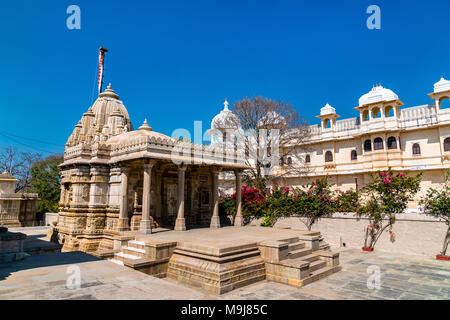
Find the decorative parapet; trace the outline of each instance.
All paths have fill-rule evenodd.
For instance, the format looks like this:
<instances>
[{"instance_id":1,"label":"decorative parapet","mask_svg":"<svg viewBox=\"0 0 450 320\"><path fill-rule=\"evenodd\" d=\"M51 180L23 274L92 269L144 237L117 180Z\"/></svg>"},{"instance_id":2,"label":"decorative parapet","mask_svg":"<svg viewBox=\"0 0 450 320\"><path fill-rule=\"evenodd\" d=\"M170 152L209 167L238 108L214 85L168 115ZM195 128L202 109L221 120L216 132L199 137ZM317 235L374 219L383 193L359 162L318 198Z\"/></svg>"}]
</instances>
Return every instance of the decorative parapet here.
<instances>
[{"instance_id":1,"label":"decorative parapet","mask_svg":"<svg viewBox=\"0 0 450 320\"><path fill-rule=\"evenodd\" d=\"M372 131L393 130L404 130L415 129L418 127L425 127L450 122L450 109L444 109L437 111L435 104L428 104L409 108L401 109L399 117L382 117L361 123L359 117L341 120L337 120L334 130L330 129L324 129L319 125L313 125L309 126L310 137L306 139L307 142L312 143L329 139L334 139L349 138L368 133Z\"/></svg>"},{"instance_id":2,"label":"decorative parapet","mask_svg":"<svg viewBox=\"0 0 450 320\"><path fill-rule=\"evenodd\" d=\"M139 136L108 145L97 143L92 146L88 146L84 144L66 148L64 165L85 160L87 162L104 160L108 163L114 163L118 161L130 160L136 158L146 157L172 161L176 163L181 162L196 164L212 164L235 167L245 167L245 160L241 154L235 150L222 147L194 144L190 142L178 141L172 138L165 138L157 136Z\"/></svg>"}]
</instances>

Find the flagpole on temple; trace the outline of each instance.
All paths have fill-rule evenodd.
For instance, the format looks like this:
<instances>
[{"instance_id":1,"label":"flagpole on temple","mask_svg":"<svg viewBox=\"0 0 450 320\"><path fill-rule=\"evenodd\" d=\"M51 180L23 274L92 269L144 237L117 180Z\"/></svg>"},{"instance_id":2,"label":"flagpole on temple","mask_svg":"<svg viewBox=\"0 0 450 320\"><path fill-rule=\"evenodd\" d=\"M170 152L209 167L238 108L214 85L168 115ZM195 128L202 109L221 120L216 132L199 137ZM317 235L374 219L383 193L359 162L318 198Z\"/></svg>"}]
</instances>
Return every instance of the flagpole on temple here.
<instances>
[{"instance_id":1,"label":"flagpole on temple","mask_svg":"<svg viewBox=\"0 0 450 320\"><path fill-rule=\"evenodd\" d=\"M99 50L99 67L98 86L98 92L101 93L102 91L103 80L104 66L104 61L105 53L109 51L109 50L103 47L100 47Z\"/></svg>"}]
</instances>

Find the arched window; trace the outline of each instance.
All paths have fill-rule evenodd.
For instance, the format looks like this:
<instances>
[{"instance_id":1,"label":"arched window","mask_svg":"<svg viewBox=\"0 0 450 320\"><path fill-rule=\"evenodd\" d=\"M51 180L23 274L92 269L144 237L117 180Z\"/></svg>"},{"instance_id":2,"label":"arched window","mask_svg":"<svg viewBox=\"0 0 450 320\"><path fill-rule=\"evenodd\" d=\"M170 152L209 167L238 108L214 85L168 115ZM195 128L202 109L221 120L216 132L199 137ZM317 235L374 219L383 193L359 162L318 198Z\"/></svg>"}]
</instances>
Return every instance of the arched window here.
<instances>
[{"instance_id":1,"label":"arched window","mask_svg":"<svg viewBox=\"0 0 450 320\"><path fill-rule=\"evenodd\" d=\"M364 121L369 121L369 114L368 110L366 110L363 112L362 119Z\"/></svg>"},{"instance_id":2,"label":"arched window","mask_svg":"<svg viewBox=\"0 0 450 320\"><path fill-rule=\"evenodd\" d=\"M357 154L356 150L352 150L351 153L351 160L357 160Z\"/></svg>"},{"instance_id":3,"label":"arched window","mask_svg":"<svg viewBox=\"0 0 450 320\"><path fill-rule=\"evenodd\" d=\"M287 163L288 165L292 165L292 158L290 157L287 158Z\"/></svg>"},{"instance_id":4,"label":"arched window","mask_svg":"<svg viewBox=\"0 0 450 320\"><path fill-rule=\"evenodd\" d=\"M364 151L368 152L373 150L372 149L371 140L366 140L364 143Z\"/></svg>"},{"instance_id":5,"label":"arched window","mask_svg":"<svg viewBox=\"0 0 450 320\"><path fill-rule=\"evenodd\" d=\"M382 138L378 137L376 139L375 137L374 144L374 150L380 150L384 149L383 142Z\"/></svg>"},{"instance_id":6,"label":"arched window","mask_svg":"<svg viewBox=\"0 0 450 320\"><path fill-rule=\"evenodd\" d=\"M450 151L450 137L447 137L444 141L444 151Z\"/></svg>"},{"instance_id":7,"label":"arched window","mask_svg":"<svg viewBox=\"0 0 450 320\"><path fill-rule=\"evenodd\" d=\"M393 117L394 115L394 109L390 106L389 106L385 108L385 117Z\"/></svg>"},{"instance_id":8,"label":"arched window","mask_svg":"<svg viewBox=\"0 0 450 320\"><path fill-rule=\"evenodd\" d=\"M331 121L329 119L325 119L324 122L324 127L325 129L330 128L331 128Z\"/></svg>"},{"instance_id":9,"label":"arched window","mask_svg":"<svg viewBox=\"0 0 450 320\"><path fill-rule=\"evenodd\" d=\"M310 163L311 161L310 155L308 155L310 154L306 155L305 160L306 163Z\"/></svg>"},{"instance_id":10,"label":"arched window","mask_svg":"<svg viewBox=\"0 0 450 320\"><path fill-rule=\"evenodd\" d=\"M331 151L327 151L325 154L325 162L332 162L333 160L333 155Z\"/></svg>"},{"instance_id":11,"label":"arched window","mask_svg":"<svg viewBox=\"0 0 450 320\"><path fill-rule=\"evenodd\" d=\"M392 137L389 137L387 142L388 144L388 149L397 149L397 145L396 138L391 136Z\"/></svg>"},{"instance_id":12,"label":"arched window","mask_svg":"<svg viewBox=\"0 0 450 320\"><path fill-rule=\"evenodd\" d=\"M419 155L421 154L420 145L418 143L414 143L412 147L412 151L413 155Z\"/></svg>"},{"instance_id":13,"label":"arched window","mask_svg":"<svg viewBox=\"0 0 450 320\"><path fill-rule=\"evenodd\" d=\"M439 102L440 108L441 109L443 109L450 108L450 101L449 97L442 97Z\"/></svg>"},{"instance_id":14,"label":"arched window","mask_svg":"<svg viewBox=\"0 0 450 320\"><path fill-rule=\"evenodd\" d=\"M381 117L381 113L379 108L378 107L374 107L376 108L372 109L372 118L375 119L376 119Z\"/></svg>"}]
</instances>

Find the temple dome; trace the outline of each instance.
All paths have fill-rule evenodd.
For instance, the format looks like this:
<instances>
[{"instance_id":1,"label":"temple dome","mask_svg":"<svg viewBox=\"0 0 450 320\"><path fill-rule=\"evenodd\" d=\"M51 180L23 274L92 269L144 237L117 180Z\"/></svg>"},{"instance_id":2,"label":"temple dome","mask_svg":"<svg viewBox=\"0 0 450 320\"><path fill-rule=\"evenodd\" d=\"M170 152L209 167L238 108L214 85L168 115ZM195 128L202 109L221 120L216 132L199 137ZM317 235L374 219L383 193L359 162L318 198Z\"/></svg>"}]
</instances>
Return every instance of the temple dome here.
<instances>
[{"instance_id":1,"label":"temple dome","mask_svg":"<svg viewBox=\"0 0 450 320\"><path fill-rule=\"evenodd\" d=\"M104 92L100 93L97 99L94 103L83 116L76 126L72 134L69 138L66 145L71 146L77 145L80 143L91 143L97 141L105 141L112 136L118 135L124 132L132 131L133 129L128 113L122 101L119 100L119 95L116 94L112 88L110 83Z\"/></svg>"},{"instance_id":2,"label":"temple dome","mask_svg":"<svg viewBox=\"0 0 450 320\"><path fill-rule=\"evenodd\" d=\"M359 106L361 106L378 102L387 101L397 100L398 96L391 90L383 87L380 85L378 85L374 87L369 92L360 97L359 102Z\"/></svg>"},{"instance_id":3,"label":"temple dome","mask_svg":"<svg viewBox=\"0 0 450 320\"><path fill-rule=\"evenodd\" d=\"M441 80L434 84L434 93L446 91L450 90L450 81L445 79L444 78L442 75Z\"/></svg>"},{"instance_id":4,"label":"temple dome","mask_svg":"<svg viewBox=\"0 0 450 320\"><path fill-rule=\"evenodd\" d=\"M241 124L237 116L230 111L228 107L229 103L225 99L224 105L224 109L217 115L212 119L211 126L211 130L215 130L240 129L241 125Z\"/></svg>"},{"instance_id":5,"label":"temple dome","mask_svg":"<svg viewBox=\"0 0 450 320\"><path fill-rule=\"evenodd\" d=\"M120 134L112 137L107 140L105 144L119 144L128 142L133 141L138 138L144 137L148 137L155 142L162 143L171 143L175 141L175 139L161 133L156 132L152 130L152 129L148 124L147 120L145 120L142 126L138 130L126 132Z\"/></svg>"}]
</instances>

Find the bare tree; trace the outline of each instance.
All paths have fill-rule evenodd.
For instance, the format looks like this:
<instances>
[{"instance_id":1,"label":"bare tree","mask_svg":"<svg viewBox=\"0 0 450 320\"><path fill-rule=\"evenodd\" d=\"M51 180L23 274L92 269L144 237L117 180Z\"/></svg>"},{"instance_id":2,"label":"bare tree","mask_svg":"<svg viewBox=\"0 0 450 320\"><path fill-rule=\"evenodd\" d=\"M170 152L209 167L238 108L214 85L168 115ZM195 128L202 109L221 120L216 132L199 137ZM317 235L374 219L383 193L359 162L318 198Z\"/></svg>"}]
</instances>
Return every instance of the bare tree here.
<instances>
[{"instance_id":1,"label":"bare tree","mask_svg":"<svg viewBox=\"0 0 450 320\"><path fill-rule=\"evenodd\" d=\"M15 190L17 192L26 191L30 188L31 172L32 164L41 159L41 155L37 153L25 152L19 152L17 148L13 147L6 147L0 154L0 171L9 173L18 179Z\"/></svg>"},{"instance_id":2,"label":"bare tree","mask_svg":"<svg viewBox=\"0 0 450 320\"><path fill-rule=\"evenodd\" d=\"M280 179L292 176L304 175L307 171L304 165L304 159L301 151L306 148L302 145L309 136L309 127L307 121L301 118L297 111L288 103L281 101L277 101L259 96L251 99L245 98L234 103L234 108L233 112L239 119L242 129L246 132L242 141L246 154L247 164L253 168L244 172L244 179L247 183L251 182L258 187L265 187L275 179ZM248 134L249 130L253 134Z\"/></svg>"}]
</instances>

